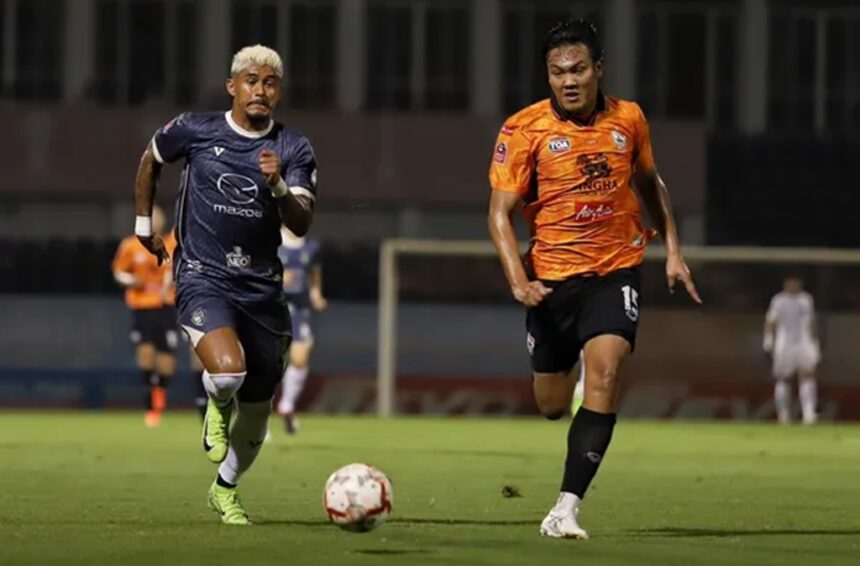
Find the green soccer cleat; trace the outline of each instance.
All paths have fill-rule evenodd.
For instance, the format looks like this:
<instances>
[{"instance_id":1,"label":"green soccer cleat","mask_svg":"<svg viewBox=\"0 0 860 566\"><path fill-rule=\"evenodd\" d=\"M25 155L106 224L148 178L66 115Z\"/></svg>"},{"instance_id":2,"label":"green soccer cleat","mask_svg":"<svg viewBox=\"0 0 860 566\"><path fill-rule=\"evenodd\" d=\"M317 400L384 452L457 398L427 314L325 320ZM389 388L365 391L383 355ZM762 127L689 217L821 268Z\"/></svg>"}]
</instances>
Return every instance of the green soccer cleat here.
<instances>
[{"instance_id":1,"label":"green soccer cleat","mask_svg":"<svg viewBox=\"0 0 860 566\"><path fill-rule=\"evenodd\" d=\"M223 408L218 407L210 397L207 404L206 411L203 422L203 428L202 439L203 447L210 461L217 464L222 462L226 457L229 445L229 430L230 418L233 407L232 401Z\"/></svg>"},{"instance_id":2,"label":"green soccer cleat","mask_svg":"<svg viewBox=\"0 0 860 566\"><path fill-rule=\"evenodd\" d=\"M216 481L211 486L208 493L208 506L220 515L222 523L229 525L250 525L252 524L248 516L243 507L236 488L230 488L219 486Z\"/></svg>"}]
</instances>

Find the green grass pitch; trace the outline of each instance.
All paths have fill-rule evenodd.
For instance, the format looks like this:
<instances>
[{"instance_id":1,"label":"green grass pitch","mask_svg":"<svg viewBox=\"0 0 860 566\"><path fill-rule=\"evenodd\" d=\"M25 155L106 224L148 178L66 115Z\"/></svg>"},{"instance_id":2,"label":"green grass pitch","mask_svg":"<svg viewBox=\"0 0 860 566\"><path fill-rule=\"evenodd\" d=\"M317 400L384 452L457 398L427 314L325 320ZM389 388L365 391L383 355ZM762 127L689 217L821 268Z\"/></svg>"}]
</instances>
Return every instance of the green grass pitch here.
<instances>
[{"instance_id":1,"label":"green grass pitch","mask_svg":"<svg viewBox=\"0 0 860 566\"><path fill-rule=\"evenodd\" d=\"M592 538L588 541L548 540L537 535L540 521L557 496L568 423L525 419L476 419L307 417L297 438L287 438L273 419L274 442L267 444L241 486L244 502L256 524L248 528L224 527L205 505L205 494L215 471L200 449L198 422L192 413L168 413L161 428L148 430L140 413L5 412L0 419L0 564L120 564L124 566L165 564L248 565L410 564L514 565L549 564L860 564L860 426L794 426L620 421L612 445L579 517ZM369 534L348 534L327 523L321 504L322 484L332 470L356 460L379 465L394 481L394 514L388 524ZM517 486L522 497L502 498L504 485Z\"/></svg>"}]
</instances>

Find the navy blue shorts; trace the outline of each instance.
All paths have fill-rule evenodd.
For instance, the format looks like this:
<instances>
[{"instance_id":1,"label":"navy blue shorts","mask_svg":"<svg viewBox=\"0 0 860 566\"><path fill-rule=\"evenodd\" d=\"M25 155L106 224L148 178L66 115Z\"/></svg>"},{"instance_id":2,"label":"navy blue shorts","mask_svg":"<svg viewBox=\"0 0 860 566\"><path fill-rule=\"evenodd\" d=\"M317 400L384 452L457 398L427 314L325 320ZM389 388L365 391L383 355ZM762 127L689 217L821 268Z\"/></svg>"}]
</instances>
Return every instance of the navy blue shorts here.
<instances>
[{"instance_id":1,"label":"navy blue shorts","mask_svg":"<svg viewBox=\"0 0 860 566\"><path fill-rule=\"evenodd\" d=\"M261 402L271 399L283 375L285 361L291 340L289 311L285 303L278 301L244 304L235 303L214 291L183 289L178 304L180 325L187 334L195 347L205 334L219 328L230 327L236 331L244 352L247 374L244 382L238 393L238 399L243 402Z\"/></svg>"}]
</instances>

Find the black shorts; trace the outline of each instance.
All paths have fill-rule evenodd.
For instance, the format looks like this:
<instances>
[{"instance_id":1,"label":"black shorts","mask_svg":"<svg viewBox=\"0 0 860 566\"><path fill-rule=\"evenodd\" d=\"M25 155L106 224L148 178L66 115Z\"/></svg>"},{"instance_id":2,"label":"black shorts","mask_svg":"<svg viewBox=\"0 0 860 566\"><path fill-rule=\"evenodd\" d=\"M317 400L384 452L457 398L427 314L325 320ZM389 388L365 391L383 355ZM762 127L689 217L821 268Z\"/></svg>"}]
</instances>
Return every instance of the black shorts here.
<instances>
[{"instance_id":1,"label":"black shorts","mask_svg":"<svg viewBox=\"0 0 860 566\"><path fill-rule=\"evenodd\" d=\"M640 272L638 267L619 270L603 276L575 276L560 282L544 281L545 286L554 289L539 306L528 309L526 318L527 344L533 371L541 373L555 373L571 370L578 359L580 351L588 340L600 335L608 334L622 336L634 349L639 316Z\"/></svg>"},{"instance_id":2,"label":"black shorts","mask_svg":"<svg viewBox=\"0 0 860 566\"><path fill-rule=\"evenodd\" d=\"M178 336L176 311L174 307L164 307L162 308L132 310L132 328L130 336L131 340L135 345L144 344L153 344L157 352L166 353L174 353L177 347Z\"/></svg>"}]
</instances>

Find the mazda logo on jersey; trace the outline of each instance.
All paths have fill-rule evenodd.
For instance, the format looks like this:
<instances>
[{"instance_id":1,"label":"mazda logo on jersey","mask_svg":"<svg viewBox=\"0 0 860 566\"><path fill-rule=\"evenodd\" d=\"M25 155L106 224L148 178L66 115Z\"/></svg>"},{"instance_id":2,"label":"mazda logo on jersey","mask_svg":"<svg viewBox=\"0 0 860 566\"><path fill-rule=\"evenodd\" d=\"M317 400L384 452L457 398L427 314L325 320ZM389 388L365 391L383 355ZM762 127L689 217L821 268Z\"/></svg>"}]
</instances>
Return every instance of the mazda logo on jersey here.
<instances>
[{"instance_id":1,"label":"mazda logo on jersey","mask_svg":"<svg viewBox=\"0 0 860 566\"><path fill-rule=\"evenodd\" d=\"M251 179L242 175L231 173L225 173L220 175L217 181L217 187L219 191L230 203L238 205L246 205L255 201L258 195L259 190L257 184Z\"/></svg>"}]
</instances>

